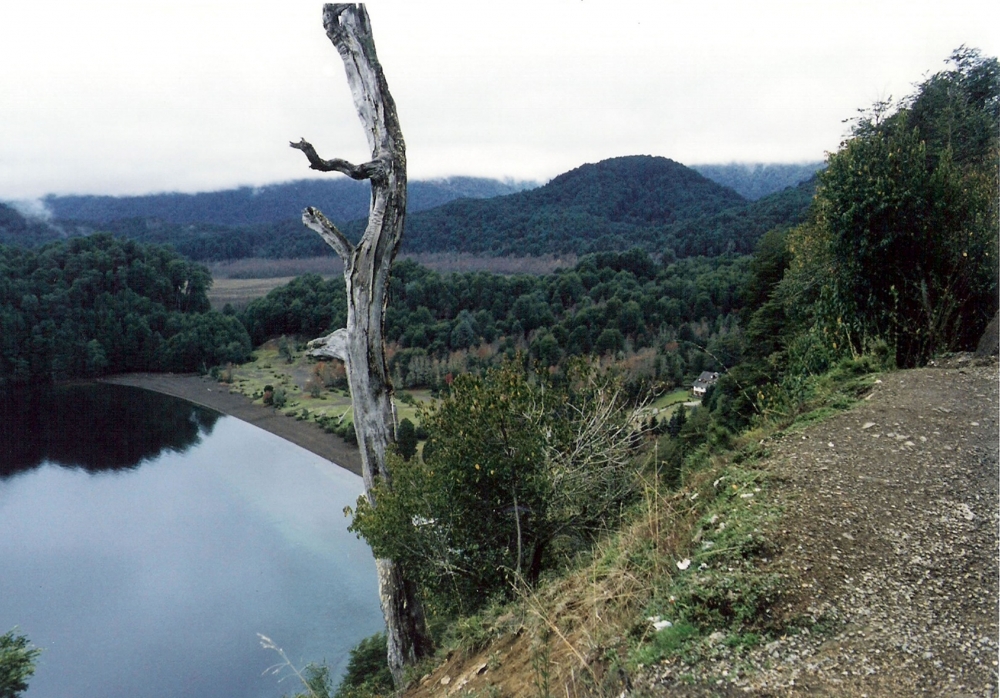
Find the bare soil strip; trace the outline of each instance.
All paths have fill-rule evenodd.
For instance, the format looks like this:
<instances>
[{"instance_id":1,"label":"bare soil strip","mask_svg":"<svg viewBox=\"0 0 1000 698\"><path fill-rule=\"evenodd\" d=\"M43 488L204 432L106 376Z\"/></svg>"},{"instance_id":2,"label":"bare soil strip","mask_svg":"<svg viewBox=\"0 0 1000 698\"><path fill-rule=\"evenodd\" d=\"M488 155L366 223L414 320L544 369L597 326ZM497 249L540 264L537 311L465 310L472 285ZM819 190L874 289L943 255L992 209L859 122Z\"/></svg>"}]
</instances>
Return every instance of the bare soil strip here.
<instances>
[{"instance_id":1,"label":"bare soil strip","mask_svg":"<svg viewBox=\"0 0 1000 698\"><path fill-rule=\"evenodd\" d=\"M247 397L210 378L192 374L148 373L137 373L107 377L103 382L136 387L180 398L201 406L232 416L272 433L356 474L361 475L361 464L357 449L336 436L325 432L313 422L297 420L286 416L277 410L254 403Z\"/></svg>"}]
</instances>

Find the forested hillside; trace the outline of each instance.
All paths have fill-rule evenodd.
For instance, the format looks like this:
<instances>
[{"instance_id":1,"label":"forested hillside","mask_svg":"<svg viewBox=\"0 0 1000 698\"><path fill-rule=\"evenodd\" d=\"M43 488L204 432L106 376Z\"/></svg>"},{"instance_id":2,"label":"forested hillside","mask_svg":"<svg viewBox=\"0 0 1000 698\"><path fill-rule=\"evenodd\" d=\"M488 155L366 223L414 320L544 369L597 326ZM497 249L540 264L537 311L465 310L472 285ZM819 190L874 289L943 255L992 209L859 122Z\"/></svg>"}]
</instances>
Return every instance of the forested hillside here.
<instances>
[{"instance_id":1,"label":"forested hillside","mask_svg":"<svg viewBox=\"0 0 1000 698\"><path fill-rule=\"evenodd\" d=\"M502 185L494 180L456 179L410 183L410 211L403 252L456 252L495 256L624 251L636 246L666 258L751 252L759 236L776 225L795 225L803 220L816 183L812 180L752 202L669 159L635 155L586 165L561 175L542 187L501 196L485 197L519 185ZM348 180L306 180L288 185L192 195L162 195L146 197L50 197L47 201L61 216L71 213L90 220L60 220L55 228L21 221L16 237L7 235L0 240L29 246L61 236L85 235L101 230L141 242L169 244L191 261L220 261L256 257L276 259L332 255L321 239L301 225L299 214L309 204L328 211L338 223L365 215L369 195L365 184ZM361 219L343 225L346 235L357 238L364 226ZM419 209L446 199L455 199L434 208Z\"/></svg>"},{"instance_id":2,"label":"forested hillside","mask_svg":"<svg viewBox=\"0 0 1000 698\"><path fill-rule=\"evenodd\" d=\"M409 252L452 251L491 255L585 253L603 251L621 252L636 246L666 258L751 253L761 234L776 226L791 226L804 221L817 183L814 178L750 203L731 190L718 185L689 168L664 158L634 155L582 166L537 189L482 201L460 200L409 217L402 250ZM346 233L360 235L360 222L347 226Z\"/></svg>"},{"instance_id":3,"label":"forested hillside","mask_svg":"<svg viewBox=\"0 0 1000 698\"><path fill-rule=\"evenodd\" d=\"M106 233L49 244L35 250L0 245L0 384L42 382L128 371L194 371L229 361L243 361L249 357L250 345L246 331L236 318L210 311L206 291L212 282L207 269L183 259L169 249L116 239Z\"/></svg>"},{"instance_id":4,"label":"forested hillside","mask_svg":"<svg viewBox=\"0 0 1000 698\"><path fill-rule=\"evenodd\" d=\"M403 250L413 252L452 250L496 255L607 251L622 251L634 245L654 246L666 226L745 205L745 200L733 191L720 186L678 163L664 158L645 156L630 156L584 165L557 177L539 189L481 201L461 200L409 217Z\"/></svg>"}]
</instances>

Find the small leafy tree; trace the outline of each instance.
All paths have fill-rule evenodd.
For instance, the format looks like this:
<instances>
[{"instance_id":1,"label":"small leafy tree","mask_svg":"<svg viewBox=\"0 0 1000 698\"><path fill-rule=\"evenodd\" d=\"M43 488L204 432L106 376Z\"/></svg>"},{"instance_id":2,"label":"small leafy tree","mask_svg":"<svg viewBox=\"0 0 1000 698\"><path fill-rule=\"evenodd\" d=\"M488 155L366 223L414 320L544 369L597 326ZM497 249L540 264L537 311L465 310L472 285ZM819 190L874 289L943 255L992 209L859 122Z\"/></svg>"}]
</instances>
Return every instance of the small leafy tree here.
<instances>
[{"instance_id":1,"label":"small leafy tree","mask_svg":"<svg viewBox=\"0 0 1000 698\"><path fill-rule=\"evenodd\" d=\"M430 437L422 459L390 460L394 488L378 490L378 508L361 498L351 527L369 542L376 554L398 559L417 572L422 585L436 602L447 610L469 611L496 593L505 594L516 580L534 581L546 565L552 563L555 548L574 550L611 522L637 489L631 454L637 419L624 403L622 388L613 382L599 380L592 371L578 368L561 380L528 374L516 360L478 376L466 374L456 378L447 397L421 420Z\"/></svg>"},{"instance_id":2,"label":"small leafy tree","mask_svg":"<svg viewBox=\"0 0 1000 698\"><path fill-rule=\"evenodd\" d=\"M12 630L0 636L0 698L15 698L28 688L28 679L35 673L35 660L42 650L30 646L27 637L17 634Z\"/></svg>"},{"instance_id":3,"label":"small leafy tree","mask_svg":"<svg viewBox=\"0 0 1000 698\"><path fill-rule=\"evenodd\" d=\"M396 445L400 455L404 461L409 461L415 454L417 450L417 441L416 430L413 424L408 418L403 418L398 425L396 435L397 441Z\"/></svg>"}]
</instances>

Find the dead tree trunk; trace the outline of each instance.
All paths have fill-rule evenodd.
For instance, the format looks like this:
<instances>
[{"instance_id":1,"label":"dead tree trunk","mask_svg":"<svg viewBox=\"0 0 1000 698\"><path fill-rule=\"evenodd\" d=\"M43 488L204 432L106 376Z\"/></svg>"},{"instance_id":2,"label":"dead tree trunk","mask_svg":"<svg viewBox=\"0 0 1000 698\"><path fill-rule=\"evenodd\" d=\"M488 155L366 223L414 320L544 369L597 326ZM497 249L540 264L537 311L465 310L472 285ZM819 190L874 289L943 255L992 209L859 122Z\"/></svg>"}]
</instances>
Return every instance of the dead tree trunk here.
<instances>
[{"instance_id":1,"label":"dead tree trunk","mask_svg":"<svg viewBox=\"0 0 1000 698\"><path fill-rule=\"evenodd\" d=\"M370 179L372 192L368 225L360 242L355 246L320 211L311 207L303 211L303 223L322 236L344 261L348 308L346 330L338 330L330 344L333 352L345 361L354 409L354 423L360 450L366 494L372 500L371 488L377 479L391 480L386 465L386 448L395 441L395 416L391 399L392 391L384 350L383 329L390 268L398 250L403 232L406 202L406 168L405 147L394 104L375 51L369 18L363 4L325 4L323 11L324 29L344 62L347 79L372 152L372 161L357 165L339 159L323 160L304 138L291 146L304 152L313 170L341 172L355 179ZM377 563L381 605L387 625L389 667L399 685L403 666L429 654L432 648L415 586L396 562L380 558Z\"/></svg>"}]
</instances>

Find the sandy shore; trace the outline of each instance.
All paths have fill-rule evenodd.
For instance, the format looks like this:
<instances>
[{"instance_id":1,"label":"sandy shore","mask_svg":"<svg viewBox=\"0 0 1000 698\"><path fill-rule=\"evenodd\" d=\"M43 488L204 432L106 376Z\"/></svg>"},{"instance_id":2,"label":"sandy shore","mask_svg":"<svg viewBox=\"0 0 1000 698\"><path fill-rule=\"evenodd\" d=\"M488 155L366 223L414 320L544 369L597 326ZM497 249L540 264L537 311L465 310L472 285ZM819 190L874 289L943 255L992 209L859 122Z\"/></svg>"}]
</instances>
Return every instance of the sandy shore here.
<instances>
[{"instance_id":1,"label":"sandy shore","mask_svg":"<svg viewBox=\"0 0 1000 698\"><path fill-rule=\"evenodd\" d=\"M193 403L245 421L291 442L356 474L361 475L361 463L357 448L348 444L339 437L325 432L313 422L301 421L284 416L280 411L254 403L244 395L229 391L228 387L210 378L191 374L149 373L134 373L103 378L102 382L136 387L181 398Z\"/></svg>"}]
</instances>

